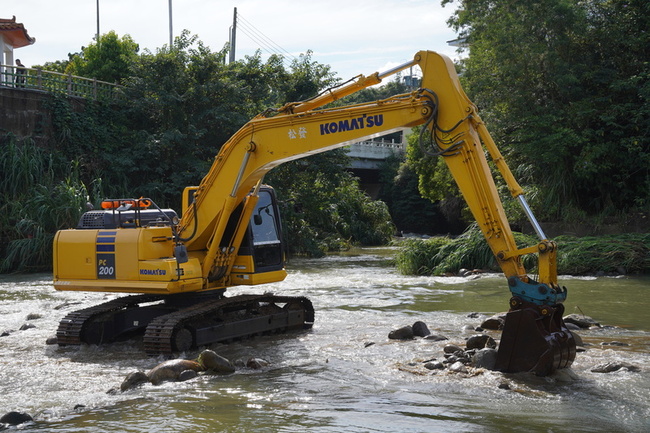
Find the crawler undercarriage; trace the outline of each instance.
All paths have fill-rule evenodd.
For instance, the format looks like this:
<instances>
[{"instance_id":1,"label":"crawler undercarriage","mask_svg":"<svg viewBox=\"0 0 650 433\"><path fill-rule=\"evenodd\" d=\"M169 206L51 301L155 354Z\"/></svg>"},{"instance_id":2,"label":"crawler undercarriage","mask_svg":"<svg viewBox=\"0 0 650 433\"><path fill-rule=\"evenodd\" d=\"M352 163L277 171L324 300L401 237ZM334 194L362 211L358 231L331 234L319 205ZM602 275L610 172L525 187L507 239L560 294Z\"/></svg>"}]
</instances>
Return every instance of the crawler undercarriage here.
<instances>
[{"instance_id":1,"label":"crawler undercarriage","mask_svg":"<svg viewBox=\"0 0 650 433\"><path fill-rule=\"evenodd\" d=\"M211 294L167 295L138 295L123 297L95 306L72 312L61 320L57 332L58 345L102 344L120 340L142 333L146 353L150 355L169 354L215 343L247 338L259 335L311 328L314 320L314 310L310 301L303 297L276 296L271 294L224 297L222 292Z\"/></svg>"}]
</instances>

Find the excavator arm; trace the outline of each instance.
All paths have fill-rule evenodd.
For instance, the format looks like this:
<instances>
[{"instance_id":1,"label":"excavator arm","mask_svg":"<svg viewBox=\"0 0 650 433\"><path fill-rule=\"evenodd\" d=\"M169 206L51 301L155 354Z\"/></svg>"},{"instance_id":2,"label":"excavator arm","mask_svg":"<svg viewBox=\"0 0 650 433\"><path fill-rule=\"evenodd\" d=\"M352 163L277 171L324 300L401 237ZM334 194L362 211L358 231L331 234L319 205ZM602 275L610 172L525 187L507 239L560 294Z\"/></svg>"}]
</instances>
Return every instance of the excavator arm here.
<instances>
[{"instance_id":1,"label":"excavator arm","mask_svg":"<svg viewBox=\"0 0 650 433\"><path fill-rule=\"evenodd\" d=\"M450 58L430 51L421 51L410 61L387 72L357 77L350 82L306 101L292 102L276 110L268 110L248 122L223 145L207 174L198 186L185 189L183 214L179 222L172 210L161 210L159 219L143 210L139 200L108 200L120 206L109 216L106 212L90 215L93 224L59 232L54 243L56 289L129 292L164 296L221 291L238 284L257 284L283 280L286 274L279 259L272 263L245 258L253 237L262 246L281 244L275 215L276 236L261 241L266 235L253 233L262 230L262 214L274 214L272 194L263 184L264 175L280 164L406 128L422 125L421 142L426 153L444 158L468 205L506 276L512 296L497 366L504 371L533 371L542 374L570 365L575 355L575 344L560 316L567 291L558 287L555 265L556 244L546 238L530 210L519 186L482 122L475 108L462 89ZM168 329L172 342L165 351L199 344L198 336L219 333L214 326L205 327L200 321L209 313L242 304L241 310L251 310L249 302L217 300L214 307L201 307L201 313L194 313L165 325L160 318L143 320L149 324L145 336L155 333L150 328ZM417 65L423 73L420 90L369 103L327 108L327 104L380 82L386 77ZM515 243L487 161L486 152L490 156L514 196L521 204L540 238L537 246L521 249ZM521 261L522 254L539 255L539 276L537 281L527 275ZM287 318L301 309L300 316L314 317L306 301L286 300L287 305L282 311ZM149 338L152 347L166 342L158 336ZM66 326L59 341L67 341L66 332L74 326ZM149 314L155 318L165 309L157 308ZM72 319L81 328L85 319Z\"/></svg>"}]
</instances>

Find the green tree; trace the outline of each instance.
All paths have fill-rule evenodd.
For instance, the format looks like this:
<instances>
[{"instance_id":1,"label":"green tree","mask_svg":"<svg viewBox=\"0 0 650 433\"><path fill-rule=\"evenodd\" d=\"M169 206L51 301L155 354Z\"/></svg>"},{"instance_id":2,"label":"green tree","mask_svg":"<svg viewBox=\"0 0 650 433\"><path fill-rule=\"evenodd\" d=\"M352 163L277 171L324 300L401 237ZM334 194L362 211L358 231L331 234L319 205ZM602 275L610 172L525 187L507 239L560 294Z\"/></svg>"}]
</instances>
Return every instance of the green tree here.
<instances>
[{"instance_id":1,"label":"green tree","mask_svg":"<svg viewBox=\"0 0 650 433\"><path fill-rule=\"evenodd\" d=\"M124 35L121 39L113 30L99 37L98 41L82 48L80 53L72 55L65 71L74 75L97 79L103 81L114 83L120 83L129 76L130 67L137 57L139 47L129 35Z\"/></svg>"},{"instance_id":2,"label":"green tree","mask_svg":"<svg viewBox=\"0 0 650 433\"><path fill-rule=\"evenodd\" d=\"M546 0L524 1L465 0L460 2L449 24L469 43L469 55L462 63L462 81L467 92L480 109L486 123L512 165L529 175L524 181L535 185L544 192L537 204L545 218L561 219L577 215L628 211L636 207L647 207L650 202L650 139L645 132L649 128L648 34L638 30L647 27L650 14L650 3L640 0Z\"/></svg>"}]
</instances>

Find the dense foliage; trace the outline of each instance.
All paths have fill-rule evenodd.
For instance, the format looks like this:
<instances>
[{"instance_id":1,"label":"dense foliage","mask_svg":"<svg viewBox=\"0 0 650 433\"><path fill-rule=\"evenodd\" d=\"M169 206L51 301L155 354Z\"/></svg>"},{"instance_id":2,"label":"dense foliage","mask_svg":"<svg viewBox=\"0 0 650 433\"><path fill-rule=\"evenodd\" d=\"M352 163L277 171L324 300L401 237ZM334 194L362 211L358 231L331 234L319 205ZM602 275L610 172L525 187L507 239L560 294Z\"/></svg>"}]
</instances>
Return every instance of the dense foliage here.
<instances>
[{"instance_id":1,"label":"dense foliage","mask_svg":"<svg viewBox=\"0 0 650 433\"><path fill-rule=\"evenodd\" d=\"M105 197L151 197L161 206L180 209L180 194L185 186L198 184L224 142L252 117L269 107L277 107L289 101L311 97L337 82L330 68L313 61L309 52L300 56L287 68L280 56L272 56L263 62L260 53L230 64L225 63L226 51L213 52L186 31L171 46L137 55L137 45L128 37L118 38L112 31L67 60L51 63L72 73L123 83L128 98L124 101L76 101L63 96L53 96L47 105L51 134L48 142L38 146L29 140L5 136L0 155L0 163L16 174L3 178L1 236L3 246L0 250L1 272L47 268L51 265L51 239L57 229L74 227L88 200L96 205ZM356 179L346 172L347 158L343 153L332 152L282 166L267 181L274 182L287 211L284 216L290 252L316 255L357 244L378 244L387 242L394 230L384 203L372 201L360 191Z\"/></svg>"},{"instance_id":2,"label":"dense foliage","mask_svg":"<svg viewBox=\"0 0 650 433\"><path fill-rule=\"evenodd\" d=\"M540 215L551 220L580 220L595 214L621 217L633 210L647 210L650 205L650 79L650 33L644 29L650 28L650 3L645 0L465 0L455 3L458 7L449 23L468 44L469 55L461 62L462 82L470 98L477 104L490 131L522 181L541 193L533 201ZM445 188L437 184L426 188Z\"/></svg>"},{"instance_id":3,"label":"dense foliage","mask_svg":"<svg viewBox=\"0 0 650 433\"><path fill-rule=\"evenodd\" d=\"M590 237L559 236L555 239L560 246L557 261L558 273L566 275L646 273L650 272L650 234L623 234L625 235ZM401 273L409 275L435 275L456 274L461 269L479 269L490 272L500 272L498 265L481 232L474 223L463 235L456 238L438 237L427 239L406 239L396 257L396 266ZM518 247L522 247L535 245L536 241L535 237L514 232ZM533 274L536 270L536 256L529 255L523 257L524 266Z\"/></svg>"}]
</instances>

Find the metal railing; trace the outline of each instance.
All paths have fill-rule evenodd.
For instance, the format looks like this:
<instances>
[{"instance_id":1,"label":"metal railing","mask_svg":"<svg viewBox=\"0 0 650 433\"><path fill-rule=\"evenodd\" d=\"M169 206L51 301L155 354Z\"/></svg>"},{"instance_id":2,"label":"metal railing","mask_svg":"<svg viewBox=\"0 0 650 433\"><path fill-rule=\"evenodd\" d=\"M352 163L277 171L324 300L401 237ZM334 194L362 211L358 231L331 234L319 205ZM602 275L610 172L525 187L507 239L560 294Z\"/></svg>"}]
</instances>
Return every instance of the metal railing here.
<instances>
[{"instance_id":1,"label":"metal railing","mask_svg":"<svg viewBox=\"0 0 650 433\"><path fill-rule=\"evenodd\" d=\"M116 84L106 82L73 75L50 71L46 71L39 68L19 68L15 66L4 65L0 65L0 87L10 87L43 91L51 93L62 93L68 96L89 99L120 99L124 97L124 87Z\"/></svg>"}]
</instances>

